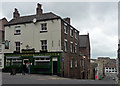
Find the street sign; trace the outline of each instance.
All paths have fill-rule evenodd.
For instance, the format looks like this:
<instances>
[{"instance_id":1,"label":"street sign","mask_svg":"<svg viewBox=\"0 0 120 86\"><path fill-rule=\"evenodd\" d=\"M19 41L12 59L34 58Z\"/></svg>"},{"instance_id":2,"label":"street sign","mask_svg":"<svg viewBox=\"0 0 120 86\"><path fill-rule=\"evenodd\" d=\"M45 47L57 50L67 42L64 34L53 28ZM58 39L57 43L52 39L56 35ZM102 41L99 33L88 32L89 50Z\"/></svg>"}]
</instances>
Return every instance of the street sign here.
<instances>
[{"instance_id":1,"label":"street sign","mask_svg":"<svg viewBox=\"0 0 120 86\"><path fill-rule=\"evenodd\" d=\"M62 62L64 62L64 58L62 58Z\"/></svg>"}]
</instances>

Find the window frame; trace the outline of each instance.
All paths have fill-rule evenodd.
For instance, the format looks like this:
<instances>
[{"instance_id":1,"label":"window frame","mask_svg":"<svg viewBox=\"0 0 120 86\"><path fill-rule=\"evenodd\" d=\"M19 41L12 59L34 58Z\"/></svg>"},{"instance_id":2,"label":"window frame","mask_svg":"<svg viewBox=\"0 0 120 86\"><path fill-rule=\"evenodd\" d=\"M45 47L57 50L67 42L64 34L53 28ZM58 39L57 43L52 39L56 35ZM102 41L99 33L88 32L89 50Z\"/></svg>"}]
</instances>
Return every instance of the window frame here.
<instances>
[{"instance_id":1,"label":"window frame","mask_svg":"<svg viewBox=\"0 0 120 86\"><path fill-rule=\"evenodd\" d=\"M77 66L77 60L75 60L75 66L77 69L78 64Z\"/></svg>"},{"instance_id":2,"label":"window frame","mask_svg":"<svg viewBox=\"0 0 120 86\"><path fill-rule=\"evenodd\" d=\"M20 42L15 42L15 45L16 45L16 50L17 52L20 52ZM18 45L16 44L19 43ZM19 45L19 46L18 46Z\"/></svg>"},{"instance_id":3,"label":"window frame","mask_svg":"<svg viewBox=\"0 0 120 86\"><path fill-rule=\"evenodd\" d=\"M67 52L67 39L64 39L64 51Z\"/></svg>"},{"instance_id":4,"label":"window frame","mask_svg":"<svg viewBox=\"0 0 120 86\"><path fill-rule=\"evenodd\" d=\"M70 27L70 36L73 37L73 29L74 28Z\"/></svg>"},{"instance_id":5,"label":"window frame","mask_svg":"<svg viewBox=\"0 0 120 86\"><path fill-rule=\"evenodd\" d=\"M75 30L75 39L77 39L77 30Z\"/></svg>"},{"instance_id":6,"label":"window frame","mask_svg":"<svg viewBox=\"0 0 120 86\"><path fill-rule=\"evenodd\" d=\"M15 26L14 35L20 35L21 33L21 27L19 26Z\"/></svg>"},{"instance_id":7,"label":"window frame","mask_svg":"<svg viewBox=\"0 0 120 86\"><path fill-rule=\"evenodd\" d=\"M45 32L47 32L48 28L47 27L47 23L41 23L40 27L41 25L40 33Z\"/></svg>"},{"instance_id":8,"label":"window frame","mask_svg":"<svg viewBox=\"0 0 120 86\"><path fill-rule=\"evenodd\" d=\"M75 53L77 53L77 43L75 43Z\"/></svg>"},{"instance_id":9,"label":"window frame","mask_svg":"<svg viewBox=\"0 0 120 86\"><path fill-rule=\"evenodd\" d=\"M67 29L68 26L65 22L64 25L64 33L67 34L68 34Z\"/></svg>"},{"instance_id":10,"label":"window frame","mask_svg":"<svg viewBox=\"0 0 120 86\"><path fill-rule=\"evenodd\" d=\"M41 50L43 51L47 51L47 44L47 40L41 40ZM46 43L44 44L45 41ZM43 48L44 46L44 50ZM42 42L43 42L44 43L42 43Z\"/></svg>"},{"instance_id":11,"label":"window frame","mask_svg":"<svg viewBox=\"0 0 120 86\"><path fill-rule=\"evenodd\" d=\"M73 42L71 40L70 45L70 52L73 53Z\"/></svg>"},{"instance_id":12,"label":"window frame","mask_svg":"<svg viewBox=\"0 0 120 86\"><path fill-rule=\"evenodd\" d=\"M73 62L74 61L70 60L70 68L74 67L73 66Z\"/></svg>"}]
</instances>

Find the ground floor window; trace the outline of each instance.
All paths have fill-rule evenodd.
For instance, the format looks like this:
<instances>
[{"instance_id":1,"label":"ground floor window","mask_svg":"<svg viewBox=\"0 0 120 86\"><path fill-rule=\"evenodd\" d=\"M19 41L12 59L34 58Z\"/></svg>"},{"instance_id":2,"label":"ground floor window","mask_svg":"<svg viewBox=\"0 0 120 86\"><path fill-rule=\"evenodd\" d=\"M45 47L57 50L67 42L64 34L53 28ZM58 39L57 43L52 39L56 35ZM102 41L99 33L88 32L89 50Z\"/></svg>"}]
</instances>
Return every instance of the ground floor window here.
<instances>
[{"instance_id":1,"label":"ground floor window","mask_svg":"<svg viewBox=\"0 0 120 86\"><path fill-rule=\"evenodd\" d=\"M12 59L12 65L18 65L18 66L22 64L22 59Z\"/></svg>"},{"instance_id":2,"label":"ground floor window","mask_svg":"<svg viewBox=\"0 0 120 86\"><path fill-rule=\"evenodd\" d=\"M35 65L40 65L38 66L48 65L46 66L50 65L50 58L35 58L34 66Z\"/></svg>"},{"instance_id":3,"label":"ground floor window","mask_svg":"<svg viewBox=\"0 0 120 86\"><path fill-rule=\"evenodd\" d=\"M0 66L2 66L2 59L0 59Z\"/></svg>"},{"instance_id":4,"label":"ground floor window","mask_svg":"<svg viewBox=\"0 0 120 86\"><path fill-rule=\"evenodd\" d=\"M10 59L6 59L6 66L10 66Z\"/></svg>"}]
</instances>

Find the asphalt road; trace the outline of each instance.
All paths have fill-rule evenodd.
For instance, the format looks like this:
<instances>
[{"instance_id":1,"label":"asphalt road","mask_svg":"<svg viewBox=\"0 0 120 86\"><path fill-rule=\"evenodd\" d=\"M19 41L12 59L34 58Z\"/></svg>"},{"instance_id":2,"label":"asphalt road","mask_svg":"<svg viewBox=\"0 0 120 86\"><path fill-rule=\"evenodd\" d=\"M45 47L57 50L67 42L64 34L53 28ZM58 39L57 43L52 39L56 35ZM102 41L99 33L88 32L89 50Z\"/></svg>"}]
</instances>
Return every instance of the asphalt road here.
<instances>
[{"instance_id":1,"label":"asphalt road","mask_svg":"<svg viewBox=\"0 0 120 86\"><path fill-rule=\"evenodd\" d=\"M23 75L21 74L11 75L8 73L2 73L2 84L115 84L115 81L113 80L86 80L74 79L64 78L56 76L42 75L37 74L33 74L27 75L29 74Z\"/></svg>"}]
</instances>

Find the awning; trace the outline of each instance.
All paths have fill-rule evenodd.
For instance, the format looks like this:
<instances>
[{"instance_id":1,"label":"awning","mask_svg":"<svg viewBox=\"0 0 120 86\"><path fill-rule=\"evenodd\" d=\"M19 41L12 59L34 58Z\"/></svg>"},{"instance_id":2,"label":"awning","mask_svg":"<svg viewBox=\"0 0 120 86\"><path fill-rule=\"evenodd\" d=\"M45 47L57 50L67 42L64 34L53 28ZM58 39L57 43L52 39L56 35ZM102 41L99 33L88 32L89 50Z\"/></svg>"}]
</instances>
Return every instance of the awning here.
<instances>
[{"instance_id":1,"label":"awning","mask_svg":"<svg viewBox=\"0 0 120 86\"><path fill-rule=\"evenodd\" d=\"M6 59L19 59L21 57L19 56L7 56Z\"/></svg>"},{"instance_id":2,"label":"awning","mask_svg":"<svg viewBox=\"0 0 120 86\"><path fill-rule=\"evenodd\" d=\"M50 58L50 56L33 56L33 58Z\"/></svg>"}]
</instances>

